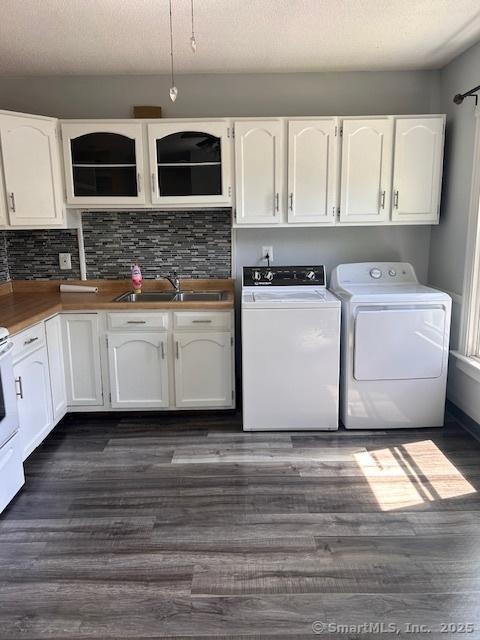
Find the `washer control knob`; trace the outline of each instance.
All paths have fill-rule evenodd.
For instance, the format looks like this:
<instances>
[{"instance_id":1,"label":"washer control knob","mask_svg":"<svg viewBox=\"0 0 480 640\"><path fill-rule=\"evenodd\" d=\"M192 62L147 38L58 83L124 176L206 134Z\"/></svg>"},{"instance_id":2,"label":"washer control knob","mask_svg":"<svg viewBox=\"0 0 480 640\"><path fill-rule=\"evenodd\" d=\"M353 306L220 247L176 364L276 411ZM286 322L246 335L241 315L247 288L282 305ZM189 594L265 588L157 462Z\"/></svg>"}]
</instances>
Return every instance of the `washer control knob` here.
<instances>
[{"instance_id":1,"label":"washer control knob","mask_svg":"<svg viewBox=\"0 0 480 640\"><path fill-rule=\"evenodd\" d=\"M388 271L389 275L389 276L394 277L398 274L397 273L395 269L391 269Z\"/></svg>"},{"instance_id":2,"label":"washer control knob","mask_svg":"<svg viewBox=\"0 0 480 640\"><path fill-rule=\"evenodd\" d=\"M271 282L273 280L274 276L273 272L271 271L267 271L264 275L264 276L266 280Z\"/></svg>"},{"instance_id":3,"label":"washer control knob","mask_svg":"<svg viewBox=\"0 0 480 640\"><path fill-rule=\"evenodd\" d=\"M380 269L376 268L372 268L370 271L370 276L375 279L378 279L382 277L382 273Z\"/></svg>"},{"instance_id":4,"label":"washer control knob","mask_svg":"<svg viewBox=\"0 0 480 640\"><path fill-rule=\"evenodd\" d=\"M254 271L253 274L253 278L256 282L257 281L261 280L261 276L262 278L260 271Z\"/></svg>"},{"instance_id":5,"label":"washer control knob","mask_svg":"<svg viewBox=\"0 0 480 640\"><path fill-rule=\"evenodd\" d=\"M316 277L316 275L314 271L313 270L306 272L306 278L310 280L314 280Z\"/></svg>"}]
</instances>

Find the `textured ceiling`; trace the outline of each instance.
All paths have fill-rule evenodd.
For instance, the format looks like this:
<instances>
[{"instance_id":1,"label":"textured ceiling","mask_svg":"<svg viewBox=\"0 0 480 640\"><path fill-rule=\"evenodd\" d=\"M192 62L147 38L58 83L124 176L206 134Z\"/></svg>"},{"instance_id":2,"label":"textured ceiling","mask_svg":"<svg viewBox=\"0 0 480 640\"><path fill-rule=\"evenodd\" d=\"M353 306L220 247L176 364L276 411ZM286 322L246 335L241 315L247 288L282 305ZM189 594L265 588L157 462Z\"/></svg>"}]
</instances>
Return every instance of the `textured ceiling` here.
<instances>
[{"instance_id":1,"label":"textured ceiling","mask_svg":"<svg viewBox=\"0 0 480 640\"><path fill-rule=\"evenodd\" d=\"M480 38L480 0L195 0L198 49L196 55L190 51L190 0L173 0L175 53L177 73L228 72L271 72L349 70L416 69L439 68ZM0 75L81 74L134 74L167 73L169 67L168 0L0 0Z\"/></svg>"}]
</instances>

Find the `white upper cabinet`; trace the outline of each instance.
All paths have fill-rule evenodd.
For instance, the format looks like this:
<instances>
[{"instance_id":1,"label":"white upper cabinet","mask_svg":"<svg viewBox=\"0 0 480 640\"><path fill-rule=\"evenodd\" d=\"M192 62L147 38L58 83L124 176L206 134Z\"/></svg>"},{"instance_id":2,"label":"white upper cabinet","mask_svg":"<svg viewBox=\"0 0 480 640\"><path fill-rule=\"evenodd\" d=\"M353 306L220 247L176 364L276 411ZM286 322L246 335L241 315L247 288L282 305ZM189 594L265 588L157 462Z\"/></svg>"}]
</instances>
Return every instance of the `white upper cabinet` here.
<instances>
[{"instance_id":1,"label":"white upper cabinet","mask_svg":"<svg viewBox=\"0 0 480 640\"><path fill-rule=\"evenodd\" d=\"M131 331L126 333L110 333L108 337L108 352L111 395L111 407L116 408L135 408L158 409L168 407L169 403L168 386L168 371L167 360L168 334L160 332L152 333Z\"/></svg>"},{"instance_id":2,"label":"white upper cabinet","mask_svg":"<svg viewBox=\"0 0 480 640\"><path fill-rule=\"evenodd\" d=\"M235 164L236 186L236 224L276 224L281 222L281 212L283 205L283 187L282 183L283 165L283 124L278 120L260 120L256 121L235 121Z\"/></svg>"},{"instance_id":3,"label":"white upper cabinet","mask_svg":"<svg viewBox=\"0 0 480 640\"><path fill-rule=\"evenodd\" d=\"M337 141L338 125L335 118L314 120L290 120L288 124L288 223L334 223L336 214L337 162Z\"/></svg>"},{"instance_id":4,"label":"white upper cabinet","mask_svg":"<svg viewBox=\"0 0 480 640\"><path fill-rule=\"evenodd\" d=\"M392 151L392 136L393 122L391 118L379 118L377 119L344 119L343 125L340 217L340 221L345 223L386 222L389 218L391 191Z\"/></svg>"},{"instance_id":5,"label":"white upper cabinet","mask_svg":"<svg viewBox=\"0 0 480 640\"><path fill-rule=\"evenodd\" d=\"M154 123L148 125L148 140L150 167L151 202L166 205L230 205L232 190L231 181L231 167L230 128L226 121L185 121L173 123Z\"/></svg>"},{"instance_id":6,"label":"white upper cabinet","mask_svg":"<svg viewBox=\"0 0 480 640\"><path fill-rule=\"evenodd\" d=\"M8 226L12 228L59 227L64 224L64 211L62 189L62 184L57 133L57 120L32 116L12 115L0 113L0 133L3 169L8 217Z\"/></svg>"},{"instance_id":7,"label":"white upper cabinet","mask_svg":"<svg viewBox=\"0 0 480 640\"><path fill-rule=\"evenodd\" d=\"M116 123L99 121L94 123L63 123L62 126L67 202L74 205L139 205L145 203L145 192L143 158L143 131L141 123Z\"/></svg>"},{"instance_id":8,"label":"white upper cabinet","mask_svg":"<svg viewBox=\"0 0 480 640\"><path fill-rule=\"evenodd\" d=\"M398 222L434 222L438 221L440 199L444 141L444 128L445 120L444 115L430 118L397 118L395 124L394 165L393 181L392 220Z\"/></svg>"}]
</instances>

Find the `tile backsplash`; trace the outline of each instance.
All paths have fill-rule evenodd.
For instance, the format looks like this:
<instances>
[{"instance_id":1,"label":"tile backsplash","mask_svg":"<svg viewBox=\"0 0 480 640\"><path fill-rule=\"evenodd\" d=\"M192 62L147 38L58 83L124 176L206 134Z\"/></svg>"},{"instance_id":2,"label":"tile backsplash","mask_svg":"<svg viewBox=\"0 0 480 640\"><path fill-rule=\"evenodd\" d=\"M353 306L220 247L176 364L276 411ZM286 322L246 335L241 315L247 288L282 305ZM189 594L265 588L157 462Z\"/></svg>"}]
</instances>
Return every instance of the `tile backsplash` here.
<instances>
[{"instance_id":1,"label":"tile backsplash","mask_svg":"<svg viewBox=\"0 0 480 640\"><path fill-rule=\"evenodd\" d=\"M130 277L130 268L133 261L138 261L146 279L176 273L181 277L214 278L231 277L231 209L187 211L83 212L82 219L87 278L121 279ZM37 230L0 232L0 280L65 278L80 279L80 259L77 236L77 230ZM60 271L57 257L60 252L72 253L72 270Z\"/></svg>"},{"instance_id":2,"label":"tile backsplash","mask_svg":"<svg viewBox=\"0 0 480 640\"><path fill-rule=\"evenodd\" d=\"M7 255L6 234L5 232L0 231L0 283L4 282L9 280L9 272Z\"/></svg>"},{"instance_id":3,"label":"tile backsplash","mask_svg":"<svg viewBox=\"0 0 480 640\"><path fill-rule=\"evenodd\" d=\"M9 274L12 280L49 279L80 279L80 267L77 234L76 230L66 229L64 230L25 230L5 233L6 239ZM59 267L58 256L61 252L71 253L72 263L72 270L61 271Z\"/></svg>"},{"instance_id":4,"label":"tile backsplash","mask_svg":"<svg viewBox=\"0 0 480 640\"><path fill-rule=\"evenodd\" d=\"M231 268L231 209L218 210L159 212L87 212L82 215L84 242L88 278L98 278L113 279L129 277L132 262L138 261L146 278L153 278L176 273L182 277L211 278L230 278Z\"/></svg>"}]
</instances>

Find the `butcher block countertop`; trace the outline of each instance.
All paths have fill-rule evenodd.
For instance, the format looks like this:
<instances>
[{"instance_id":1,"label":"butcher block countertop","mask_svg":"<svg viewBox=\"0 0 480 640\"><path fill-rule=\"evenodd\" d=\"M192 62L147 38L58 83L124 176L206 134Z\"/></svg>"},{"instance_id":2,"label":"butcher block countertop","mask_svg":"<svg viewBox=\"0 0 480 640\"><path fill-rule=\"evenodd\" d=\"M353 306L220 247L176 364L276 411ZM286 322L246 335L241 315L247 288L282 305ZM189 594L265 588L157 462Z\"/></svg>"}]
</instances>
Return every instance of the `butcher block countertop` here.
<instances>
[{"instance_id":1,"label":"butcher block countertop","mask_svg":"<svg viewBox=\"0 0 480 640\"><path fill-rule=\"evenodd\" d=\"M124 293L132 291L131 280L101 280L79 281L54 280L46 281L18 281L8 282L0 285L0 327L6 327L12 335L61 311L104 311L169 310L229 310L234 308L234 281L230 279L181 279L181 289L185 291L206 290L227 291L226 299L213 302L198 301L180 302L114 302L115 298ZM99 287L98 293L59 293L60 284L73 284ZM173 289L167 280L145 280L143 286L143 291L169 291Z\"/></svg>"}]
</instances>

